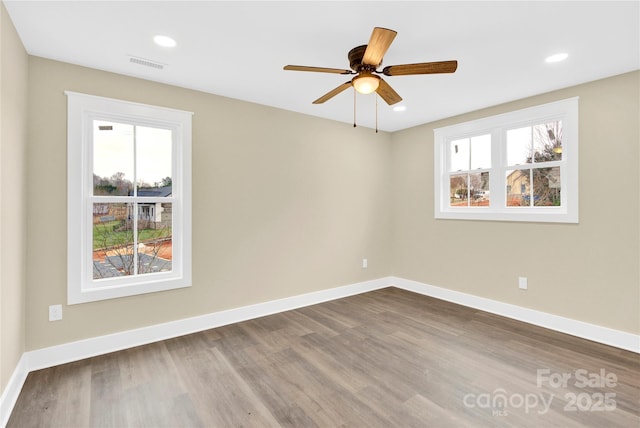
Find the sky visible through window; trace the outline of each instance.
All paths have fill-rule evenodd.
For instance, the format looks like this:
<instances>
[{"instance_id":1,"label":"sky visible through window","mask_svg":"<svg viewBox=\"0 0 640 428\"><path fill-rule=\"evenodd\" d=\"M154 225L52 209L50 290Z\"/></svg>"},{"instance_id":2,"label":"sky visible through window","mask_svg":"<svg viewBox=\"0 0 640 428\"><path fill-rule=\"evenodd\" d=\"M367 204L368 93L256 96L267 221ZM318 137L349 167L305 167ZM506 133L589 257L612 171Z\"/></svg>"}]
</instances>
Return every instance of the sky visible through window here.
<instances>
[{"instance_id":1,"label":"sky visible through window","mask_svg":"<svg viewBox=\"0 0 640 428\"><path fill-rule=\"evenodd\" d=\"M486 169L491 167L491 134L483 135L451 141L451 171L462 171L480 169Z\"/></svg>"},{"instance_id":2,"label":"sky visible through window","mask_svg":"<svg viewBox=\"0 0 640 428\"><path fill-rule=\"evenodd\" d=\"M95 120L93 136L93 173L99 177L110 178L119 172L124 174L123 179L134 183L134 170L139 187L147 185L152 186L158 186L164 179L172 177L172 130ZM136 137L134 142L134 131Z\"/></svg>"},{"instance_id":3,"label":"sky visible through window","mask_svg":"<svg viewBox=\"0 0 640 428\"><path fill-rule=\"evenodd\" d=\"M562 128L561 121L553 122L507 130L507 165L520 165L553 160L560 160L562 156L561 144ZM491 168L491 134L470 137L450 141L450 171L455 172ZM537 157L533 154L549 154L552 150L554 154L551 159L541 156Z\"/></svg>"}]
</instances>

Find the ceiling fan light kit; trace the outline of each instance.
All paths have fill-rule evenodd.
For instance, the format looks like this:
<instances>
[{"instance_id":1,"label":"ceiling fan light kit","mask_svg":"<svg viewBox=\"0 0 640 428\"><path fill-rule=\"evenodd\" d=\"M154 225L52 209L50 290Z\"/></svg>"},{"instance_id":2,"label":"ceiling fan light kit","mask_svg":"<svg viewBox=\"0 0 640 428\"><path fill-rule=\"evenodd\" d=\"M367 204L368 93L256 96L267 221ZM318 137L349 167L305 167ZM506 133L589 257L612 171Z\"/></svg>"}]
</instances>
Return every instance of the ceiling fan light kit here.
<instances>
[{"instance_id":1,"label":"ceiling fan light kit","mask_svg":"<svg viewBox=\"0 0 640 428\"><path fill-rule=\"evenodd\" d=\"M453 73L457 68L457 61L453 60L449 61L432 62L387 66L379 72L378 67L382 66L382 60L387 51L397 34L394 30L378 27L374 27L368 45L358 46L349 51L348 57L351 70L343 69L289 65L285 66L283 70L318 72L349 75L350 74L357 74L352 80L341 85L315 100L312 104L322 104L350 87L362 94L367 94L375 92L390 106L402 101L402 97L383 79L378 74L388 76L430 74Z\"/></svg>"},{"instance_id":2,"label":"ceiling fan light kit","mask_svg":"<svg viewBox=\"0 0 640 428\"><path fill-rule=\"evenodd\" d=\"M361 74L352 79L351 83L356 91L362 94L369 94L377 90L379 86L380 81L380 77L370 74Z\"/></svg>"}]
</instances>

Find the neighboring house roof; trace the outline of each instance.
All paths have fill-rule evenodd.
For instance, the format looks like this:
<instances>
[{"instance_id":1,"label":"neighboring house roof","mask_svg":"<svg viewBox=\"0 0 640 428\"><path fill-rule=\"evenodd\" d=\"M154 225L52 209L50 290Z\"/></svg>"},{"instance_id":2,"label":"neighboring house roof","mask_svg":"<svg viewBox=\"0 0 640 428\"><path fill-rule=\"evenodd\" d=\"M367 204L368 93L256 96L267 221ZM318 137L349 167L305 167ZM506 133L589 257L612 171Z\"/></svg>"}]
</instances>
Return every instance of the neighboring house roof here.
<instances>
[{"instance_id":1,"label":"neighboring house roof","mask_svg":"<svg viewBox=\"0 0 640 428\"><path fill-rule=\"evenodd\" d=\"M519 176L525 176L525 174L521 171L523 170L515 170L508 174L507 179L511 179L515 180L516 179L521 177ZM516 177L515 176L516 174L520 174Z\"/></svg>"},{"instance_id":2,"label":"neighboring house roof","mask_svg":"<svg viewBox=\"0 0 640 428\"><path fill-rule=\"evenodd\" d=\"M165 186L167 187L153 188L144 188L138 189L138 196L149 197L166 197L171 196L172 192L172 186Z\"/></svg>"}]
</instances>

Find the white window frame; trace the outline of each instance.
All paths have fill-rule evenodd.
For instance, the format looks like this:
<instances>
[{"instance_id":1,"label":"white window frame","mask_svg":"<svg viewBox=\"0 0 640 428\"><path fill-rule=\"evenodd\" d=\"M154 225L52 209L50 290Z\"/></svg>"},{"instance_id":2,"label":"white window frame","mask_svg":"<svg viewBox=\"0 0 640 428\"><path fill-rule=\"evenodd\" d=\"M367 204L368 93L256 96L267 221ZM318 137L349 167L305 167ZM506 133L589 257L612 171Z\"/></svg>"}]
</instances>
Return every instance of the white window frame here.
<instances>
[{"instance_id":1,"label":"white window frame","mask_svg":"<svg viewBox=\"0 0 640 428\"><path fill-rule=\"evenodd\" d=\"M578 174L578 97L559 101L441 128L434 129L434 214L436 219L544 222L579 223ZM563 125L562 160L548 163L549 166L560 166L561 190L561 206L507 207L506 202L506 172L514 168L507 166L506 145L506 136L507 130L548 122L561 119ZM490 205L483 207L452 207L450 203L449 156L448 146L451 141L484 134L491 134L491 168L489 169ZM526 164L523 169L542 165Z\"/></svg>"},{"instance_id":2,"label":"white window frame","mask_svg":"<svg viewBox=\"0 0 640 428\"><path fill-rule=\"evenodd\" d=\"M186 287L191 286L191 156L192 112L172 109L65 91L67 98L67 211L67 266L68 284L67 303L71 305ZM92 205L95 200L93 193L93 179L92 124L95 119L116 121L138 125L171 129L173 141L172 148L172 195L161 200L172 204L172 271L93 280L92 244ZM140 202L128 197L121 197L124 202Z\"/></svg>"}]
</instances>

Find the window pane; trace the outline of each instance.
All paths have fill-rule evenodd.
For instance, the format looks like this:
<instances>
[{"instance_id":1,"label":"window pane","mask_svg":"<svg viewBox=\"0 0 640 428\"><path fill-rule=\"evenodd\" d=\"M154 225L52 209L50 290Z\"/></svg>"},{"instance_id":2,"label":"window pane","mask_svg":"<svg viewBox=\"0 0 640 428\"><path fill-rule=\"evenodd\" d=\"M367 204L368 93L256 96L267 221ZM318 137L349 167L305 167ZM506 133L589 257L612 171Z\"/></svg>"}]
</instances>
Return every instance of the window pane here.
<instances>
[{"instance_id":1,"label":"window pane","mask_svg":"<svg viewBox=\"0 0 640 428\"><path fill-rule=\"evenodd\" d=\"M486 135L471 137L471 169L487 169L491 167L491 134Z\"/></svg>"},{"instance_id":2,"label":"window pane","mask_svg":"<svg viewBox=\"0 0 640 428\"><path fill-rule=\"evenodd\" d=\"M124 203L93 203L93 279L114 277L134 274L135 270L134 266L133 249L134 244L131 220L133 205Z\"/></svg>"},{"instance_id":3,"label":"window pane","mask_svg":"<svg viewBox=\"0 0 640 428\"><path fill-rule=\"evenodd\" d=\"M139 265L138 270L139 274L171 271L172 267L172 203L162 203L146 204L142 203L138 205L138 261Z\"/></svg>"},{"instance_id":4,"label":"window pane","mask_svg":"<svg viewBox=\"0 0 640 428\"><path fill-rule=\"evenodd\" d=\"M481 173L469 174L470 192L471 196L470 203L471 206L489 206L490 201L489 182L489 172L485 172Z\"/></svg>"},{"instance_id":5,"label":"window pane","mask_svg":"<svg viewBox=\"0 0 640 428\"><path fill-rule=\"evenodd\" d=\"M524 170L511 170L506 172L506 197L507 206L530 206L530 172L529 168Z\"/></svg>"},{"instance_id":6,"label":"window pane","mask_svg":"<svg viewBox=\"0 0 640 428\"><path fill-rule=\"evenodd\" d=\"M552 168L541 168L533 169L533 174L534 206L561 206L560 192L561 190L560 173L560 167L554 167Z\"/></svg>"},{"instance_id":7,"label":"window pane","mask_svg":"<svg viewBox=\"0 0 640 428\"><path fill-rule=\"evenodd\" d=\"M451 141L450 146L450 150L451 166L450 171L465 171L469 169L469 161L470 155L469 138Z\"/></svg>"},{"instance_id":8,"label":"window pane","mask_svg":"<svg viewBox=\"0 0 640 428\"><path fill-rule=\"evenodd\" d=\"M555 121L548 123L534 126L533 138L534 148L534 162L540 162L557 161L562 159L562 121Z\"/></svg>"},{"instance_id":9,"label":"window pane","mask_svg":"<svg viewBox=\"0 0 640 428\"><path fill-rule=\"evenodd\" d=\"M450 206L454 207L464 206L468 206L468 183L467 185L468 175L466 174L462 175L455 175L450 177Z\"/></svg>"},{"instance_id":10,"label":"window pane","mask_svg":"<svg viewBox=\"0 0 640 428\"><path fill-rule=\"evenodd\" d=\"M507 165L518 165L531 163L532 127L525 127L507 131Z\"/></svg>"},{"instance_id":11,"label":"window pane","mask_svg":"<svg viewBox=\"0 0 640 428\"><path fill-rule=\"evenodd\" d=\"M172 181L172 131L165 129L137 126L136 129L136 176L137 180L138 196L145 196L166 197L171 195Z\"/></svg>"},{"instance_id":12,"label":"window pane","mask_svg":"<svg viewBox=\"0 0 640 428\"><path fill-rule=\"evenodd\" d=\"M93 120L93 191L95 196L106 195L126 196L131 194L133 178L133 125L95 120Z\"/></svg>"}]
</instances>

